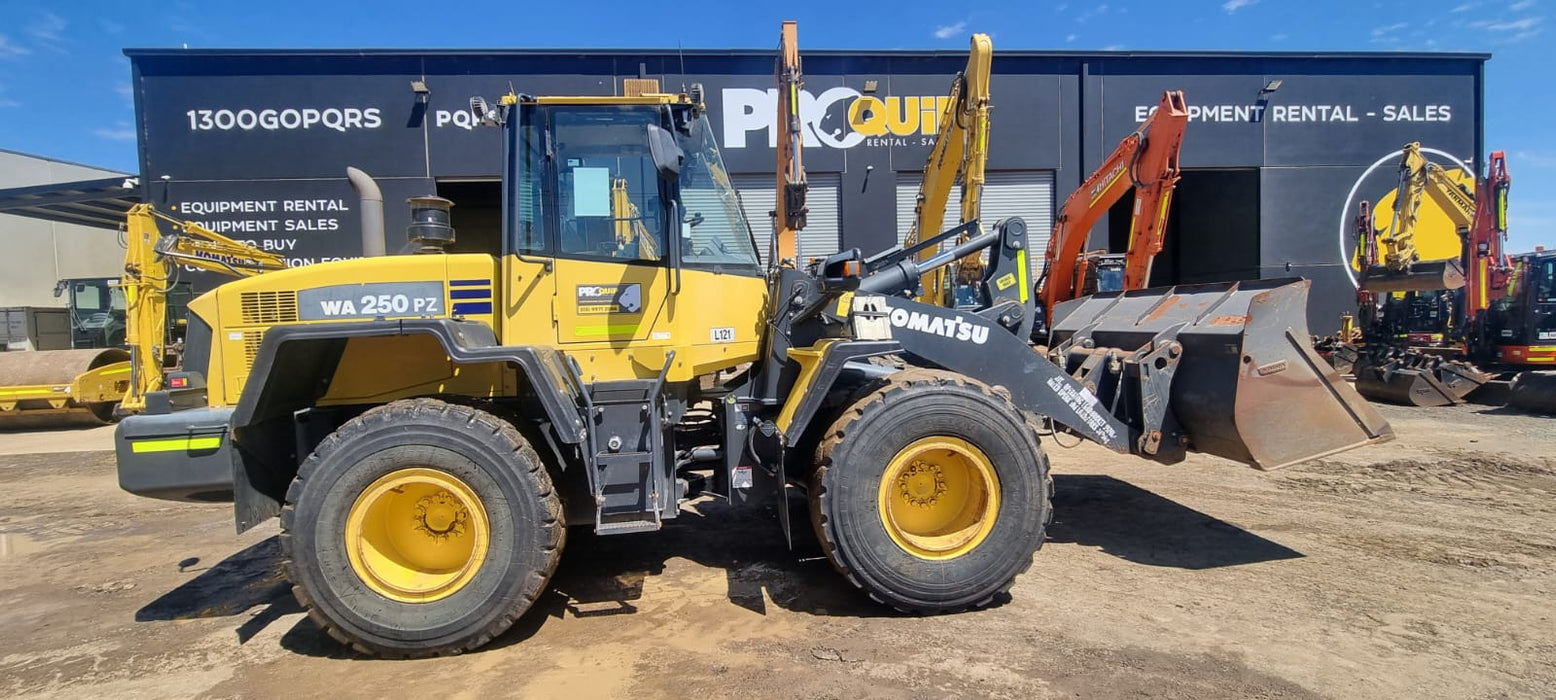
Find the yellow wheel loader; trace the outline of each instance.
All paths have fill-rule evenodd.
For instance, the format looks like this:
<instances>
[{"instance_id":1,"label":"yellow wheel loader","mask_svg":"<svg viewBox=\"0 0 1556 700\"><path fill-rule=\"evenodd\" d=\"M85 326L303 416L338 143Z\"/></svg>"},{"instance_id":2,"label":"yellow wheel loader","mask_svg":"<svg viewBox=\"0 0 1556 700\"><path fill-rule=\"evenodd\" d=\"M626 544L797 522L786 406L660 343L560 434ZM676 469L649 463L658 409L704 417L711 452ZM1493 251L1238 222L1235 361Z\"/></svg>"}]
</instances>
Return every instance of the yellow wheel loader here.
<instances>
[{"instance_id":1,"label":"yellow wheel loader","mask_svg":"<svg viewBox=\"0 0 1556 700\"><path fill-rule=\"evenodd\" d=\"M1133 291L1059 304L1047 356L1026 343L1036 304L1032 290L1012 283L1029 242L1025 223L1013 217L979 231L966 225L869 258L852 249L802 267L792 262L792 240L776 242L773 266L764 269L694 85L688 93L612 97L506 97L496 106L472 100L477 118L506 130L501 254L446 254L453 237L447 202L417 198L408 235L423 253L318 264L231 282L191 302L183 375L206 398L198 409L168 399L120 423L116 436L119 482L134 494L177 500L233 502L239 531L279 515L285 571L300 602L327 633L365 653L399 658L457 653L487 644L527 611L554 572L571 525L606 535L655 531L677 518L685 501L709 493L744 508L783 502L788 489L808 496L815 535L848 581L887 606L925 614L986 606L1031 564L1050 518L1052 484L1040 436L1060 431L1166 464L1192 449L1267 469L1391 438L1389 426L1310 349L1305 321L1306 281L1288 280ZM955 309L915 301L922 275L987 252L978 309ZM803 186L785 194L803 213ZM795 528L780 505L780 527Z\"/></svg>"}]
</instances>

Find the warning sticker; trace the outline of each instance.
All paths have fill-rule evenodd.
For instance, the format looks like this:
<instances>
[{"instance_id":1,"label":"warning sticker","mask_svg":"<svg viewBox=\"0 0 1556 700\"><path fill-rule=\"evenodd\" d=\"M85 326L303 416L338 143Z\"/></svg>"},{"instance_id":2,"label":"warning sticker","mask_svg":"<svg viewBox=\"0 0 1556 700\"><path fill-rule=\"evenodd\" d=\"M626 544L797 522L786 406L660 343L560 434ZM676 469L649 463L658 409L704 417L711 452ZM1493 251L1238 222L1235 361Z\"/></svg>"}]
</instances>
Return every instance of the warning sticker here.
<instances>
[{"instance_id":1,"label":"warning sticker","mask_svg":"<svg viewBox=\"0 0 1556 700\"><path fill-rule=\"evenodd\" d=\"M576 289L576 313L581 314L636 314L642 312L642 302L641 285L637 283L629 284L595 285L578 285Z\"/></svg>"}]
</instances>

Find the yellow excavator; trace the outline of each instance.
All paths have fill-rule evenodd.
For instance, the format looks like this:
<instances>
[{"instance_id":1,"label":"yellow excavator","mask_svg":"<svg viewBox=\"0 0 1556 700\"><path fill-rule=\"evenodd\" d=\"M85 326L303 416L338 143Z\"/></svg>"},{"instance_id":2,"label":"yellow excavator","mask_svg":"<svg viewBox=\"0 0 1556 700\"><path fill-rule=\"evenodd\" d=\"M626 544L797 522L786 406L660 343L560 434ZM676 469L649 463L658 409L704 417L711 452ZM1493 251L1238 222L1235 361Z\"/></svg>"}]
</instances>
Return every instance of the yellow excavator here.
<instances>
[{"instance_id":1,"label":"yellow excavator","mask_svg":"<svg viewBox=\"0 0 1556 700\"><path fill-rule=\"evenodd\" d=\"M1402 148L1391 226L1383 236L1375 231L1369 205L1363 201L1357 223L1362 272L1357 292L1361 347L1342 347L1340 357L1352 364L1358 392L1370 399L1414 406L1441 406L1459 403L1494 376L1460 358L1461 350L1448 342L1456 334L1462 334L1463 314L1444 306L1455 302L1451 292L1466 286L1464 260L1489 228L1491 208L1478 205L1477 194L1461 186L1443 167L1426 159L1417 141ZM1454 225L1460 240L1460 254L1451 258L1422 261L1415 240L1423 206L1433 201ZM1430 328L1412 327L1418 315L1431 320ZM1352 321L1342 322L1342 338L1350 338ZM1480 283L1475 284L1476 296L1485 296Z\"/></svg>"},{"instance_id":2,"label":"yellow excavator","mask_svg":"<svg viewBox=\"0 0 1556 700\"><path fill-rule=\"evenodd\" d=\"M1368 261L1363 270L1360 285L1363 290L1375 294L1417 291L1461 289L1466 283L1461 256L1438 260L1422 261L1415 240L1423 204L1429 199L1438 205L1465 238L1476 217L1475 195L1461 187L1443 167L1426 159L1418 142L1412 142L1402 149L1391 227L1387 235L1377 237L1381 261Z\"/></svg>"},{"instance_id":3,"label":"yellow excavator","mask_svg":"<svg viewBox=\"0 0 1556 700\"><path fill-rule=\"evenodd\" d=\"M1392 429L1308 346L1305 280L1277 280L1136 291L1059 303L1046 355L1028 345L1036 299L1016 278L1029 243L1025 222L1013 216L961 242L956 228L868 259L855 249L799 264L795 237L804 209L796 100L780 98L779 225L765 266L723 171L715 135L695 86L685 93L471 100L476 120L504 129L504 182L533 184L540 208L510 200L527 194L505 187L503 251L457 254L447 209L414 212L406 235L422 253L331 262L230 282L190 302L188 323L211 341L185 347L184 376L205 392L203 406L169 401L120 422L115 439L120 487L142 496L204 502L230 499L239 531L279 516L282 559L296 597L323 631L363 652L393 657L452 654L479 648L511 626L544 592L574 525L606 536L671 527L689 500L713 494L739 508L771 508L789 536L788 492L807 496L811 526L833 566L873 599L906 612L933 613L978 609L996 601L1031 564L1053 510L1043 437L1061 432L1160 463L1177 463L1191 449L1262 468L1274 468L1389 439ZM660 258L614 255L616 246L569 248L569 231L604 231L611 218L611 178L623 178ZM977 308L915 301L925 274L987 253ZM781 94L797 95L801 78L792 22L782 31L777 74ZM950 246L923 258L920 247Z\"/></svg>"},{"instance_id":4,"label":"yellow excavator","mask_svg":"<svg viewBox=\"0 0 1556 700\"><path fill-rule=\"evenodd\" d=\"M118 414L145 411L147 396L164 389L165 367L178 364L177 350L169 341L168 293L175 287L182 266L241 278L287 267L284 258L221 235L192 222L179 220L156 211L151 204L138 204L127 212L124 231L126 257L118 288L125 297L125 339L129 350L117 348L0 353L0 428L35 428L106 424ZM174 383L184 381L175 374Z\"/></svg>"}]
</instances>

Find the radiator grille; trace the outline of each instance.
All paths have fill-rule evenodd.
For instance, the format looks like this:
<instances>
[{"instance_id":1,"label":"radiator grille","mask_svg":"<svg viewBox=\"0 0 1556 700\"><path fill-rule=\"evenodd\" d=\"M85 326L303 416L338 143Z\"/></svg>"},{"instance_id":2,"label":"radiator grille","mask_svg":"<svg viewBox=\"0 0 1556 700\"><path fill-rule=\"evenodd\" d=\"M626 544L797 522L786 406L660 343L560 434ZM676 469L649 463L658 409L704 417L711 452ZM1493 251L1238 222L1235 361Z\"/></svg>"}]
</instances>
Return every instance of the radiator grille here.
<instances>
[{"instance_id":1,"label":"radiator grille","mask_svg":"<svg viewBox=\"0 0 1556 700\"><path fill-rule=\"evenodd\" d=\"M240 299L242 319L243 324L270 324L294 322L298 320L298 308L296 291L260 291L242 293Z\"/></svg>"},{"instance_id":2,"label":"radiator grille","mask_svg":"<svg viewBox=\"0 0 1556 700\"><path fill-rule=\"evenodd\" d=\"M243 336L245 363L245 368L251 368L259 350L263 336L263 331L245 331Z\"/></svg>"}]
</instances>

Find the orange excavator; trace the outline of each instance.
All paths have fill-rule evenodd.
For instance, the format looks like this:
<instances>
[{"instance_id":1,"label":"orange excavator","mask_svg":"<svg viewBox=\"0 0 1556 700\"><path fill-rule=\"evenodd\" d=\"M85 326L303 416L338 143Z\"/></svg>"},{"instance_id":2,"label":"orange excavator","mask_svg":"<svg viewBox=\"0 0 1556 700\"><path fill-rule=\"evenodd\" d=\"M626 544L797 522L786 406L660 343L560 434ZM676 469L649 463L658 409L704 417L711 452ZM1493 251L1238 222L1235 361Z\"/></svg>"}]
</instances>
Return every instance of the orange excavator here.
<instances>
[{"instance_id":1,"label":"orange excavator","mask_svg":"<svg viewBox=\"0 0 1556 700\"><path fill-rule=\"evenodd\" d=\"M1159 105L1139 128L1121 141L1110 156L1067 199L1055 223L1045 256L1046 265L1036 293L1046 321L1056 304L1096 292L1097 271L1113 257L1103 252L1083 252L1091 229L1108 209L1132 188L1135 193L1128 248L1123 257L1121 290L1135 290L1147 287L1153 258L1162 250L1164 231L1172 192L1180 177L1179 154L1189 115L1182 91L1165 91Z\"/></svg>"},{"instance_id":2,"label":"orange excavator","mask_svg":"<svg viewBox=\"0 0 1556 700\"><path fill-rule=\"evenodd\" d=\"M781 27L779 58L776 69L777 74L779 119L777 125L777 182L775 218L776 231L769 260L772 267L799 267L798 232L806 226L807 213L806 198L808 186L803 165L803 124L800 112L800 92L803 85L803 77L797 39L797 22L784 20Z\"/></svg>"}]
</instances>

